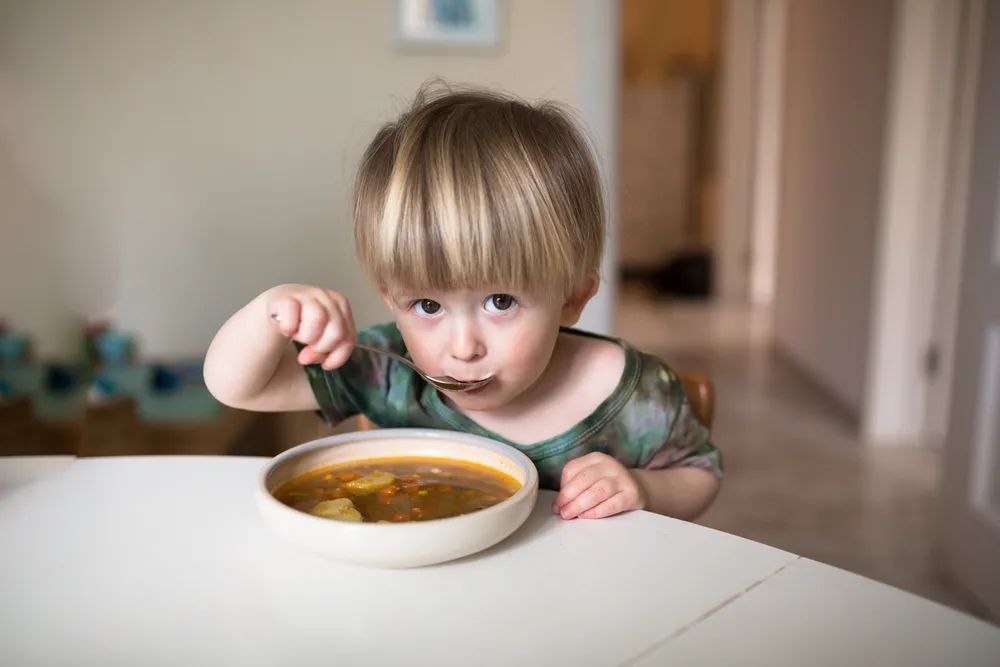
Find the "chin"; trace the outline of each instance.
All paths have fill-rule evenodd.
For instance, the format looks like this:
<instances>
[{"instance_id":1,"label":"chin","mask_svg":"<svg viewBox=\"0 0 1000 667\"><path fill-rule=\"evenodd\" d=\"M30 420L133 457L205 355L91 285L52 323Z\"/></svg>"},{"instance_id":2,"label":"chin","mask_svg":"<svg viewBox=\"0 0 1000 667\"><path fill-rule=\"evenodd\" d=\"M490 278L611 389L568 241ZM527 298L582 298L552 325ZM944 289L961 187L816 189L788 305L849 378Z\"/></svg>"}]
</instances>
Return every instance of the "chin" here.
<instances>
[{"instance_id":1,"label":"chin","mask_svg":"<svg viewBox=\"0 0 1000 667\"><path fill-rule=\"evenodd\" d=\"M447 394L451 401L460 407L467 410L478 411L490 410L499 408L507 403L507 398L504 394L492 391L493 387L487 385L481 389L471 392L455 392Z\"/></svg>"}]
</instances>

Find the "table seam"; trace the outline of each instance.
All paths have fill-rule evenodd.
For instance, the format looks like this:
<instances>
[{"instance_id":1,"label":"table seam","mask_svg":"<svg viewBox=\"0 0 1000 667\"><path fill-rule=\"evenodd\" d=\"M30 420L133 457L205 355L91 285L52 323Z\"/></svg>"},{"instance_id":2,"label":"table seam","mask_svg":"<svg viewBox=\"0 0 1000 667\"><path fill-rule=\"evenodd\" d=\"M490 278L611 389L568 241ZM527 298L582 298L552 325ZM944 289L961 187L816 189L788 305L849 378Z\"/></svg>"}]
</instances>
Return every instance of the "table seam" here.
<instances>
[{"instance_id":1,"label":"table seam","mask_svg":"<svg viewBox=\"0 0 1000 667\"><path fill-rule=\"evenodd\" d=\"M802 560L802 556L796 555L796 557L762 578L754 582L742 590L727 598L692 621L682 626L663 639L657 641L624 662L619 663L619 667L627 667L634 664L639 660L651 654L705 621L748 593L794 564Z\"/></svg>"}]
</instances>

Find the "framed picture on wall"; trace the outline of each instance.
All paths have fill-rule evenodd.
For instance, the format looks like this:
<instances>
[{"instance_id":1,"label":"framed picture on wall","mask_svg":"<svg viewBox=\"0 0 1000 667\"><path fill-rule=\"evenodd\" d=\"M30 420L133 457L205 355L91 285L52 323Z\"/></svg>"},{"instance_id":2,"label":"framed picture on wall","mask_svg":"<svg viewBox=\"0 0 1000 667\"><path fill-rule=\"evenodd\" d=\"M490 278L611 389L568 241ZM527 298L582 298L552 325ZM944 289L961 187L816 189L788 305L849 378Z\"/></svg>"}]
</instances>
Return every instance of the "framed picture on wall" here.
<instances>
[{"instance_id":1,"label":"framed picture on wall","mask_svg":"<svg viewBox=\"0 0 1000 667\"><path fill-rule=\"evenodd\" d=\"M397 45L406 48L437 48L460 47L478 49L494 49L500 46L500 0L396 0L395 30Z\"/></svg>"}]
</instances>

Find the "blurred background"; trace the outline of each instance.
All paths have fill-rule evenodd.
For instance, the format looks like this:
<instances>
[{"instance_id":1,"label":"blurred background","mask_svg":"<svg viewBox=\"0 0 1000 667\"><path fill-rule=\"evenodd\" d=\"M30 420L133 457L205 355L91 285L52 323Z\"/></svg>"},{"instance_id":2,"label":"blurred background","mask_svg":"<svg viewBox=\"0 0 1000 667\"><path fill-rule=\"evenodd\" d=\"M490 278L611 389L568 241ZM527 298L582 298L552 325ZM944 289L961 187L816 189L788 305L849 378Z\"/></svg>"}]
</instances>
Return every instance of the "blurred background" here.
<instances>
[{"instance_id":1,"label":"blurred background","mask_svg":"<svg viewBox=\"0 0 1000 667\"><path fill-rule=\"evenodd\" d=\"M718 391L713 438L724 452L728 476L721 495L702 523L854 571L996 622L1000 614L1000 272L1000 3L992 0L390 0L238 1L0 0L0 455L271 454L330 431L312 414L262 415L228 409L213 401L201 381L201 360L214 332L229 315L267 287L284 282L314 283L345 292L362 327L389 317L355 262L349 204L353 169L377 126L398 114L421 84L433 77L564 102L574 108L598 152L608 193L610 238L601 290L586 311L582 327L620 336L680 369L707 372Z\"/></svg>"}]
</instances>

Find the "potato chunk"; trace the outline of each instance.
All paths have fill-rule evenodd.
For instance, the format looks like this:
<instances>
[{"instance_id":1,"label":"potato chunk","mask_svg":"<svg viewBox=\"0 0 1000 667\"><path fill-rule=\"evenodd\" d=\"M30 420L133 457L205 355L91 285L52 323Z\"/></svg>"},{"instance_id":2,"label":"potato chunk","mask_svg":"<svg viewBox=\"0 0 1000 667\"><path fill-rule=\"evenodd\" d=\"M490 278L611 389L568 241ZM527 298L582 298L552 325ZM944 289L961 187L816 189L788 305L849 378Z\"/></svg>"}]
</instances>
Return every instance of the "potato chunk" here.
<instances>
[{"instance_id":1,"label":"potato chunk","mask_svg":"<svg viewBox=\"0 0 1000 667\"><path fill-rule=\"evenodd\" d=\"M325 518L343 521L354 522L362 522L363 518L360 512L349 498L337 498L337 499L322 501L316 504L311 511L311 514Z\"/></svg>"},{"instance_id":2,"label":"potato chunk","mask_svg":"<svg viewBox=\"0 0 1000 667\"><path fill-rule=\"evenodd\" d=\"M376 492L393 484L396 478L393 474L386 472L376 471L352 481L346 482L343 486L353 493L362 495Z\"/></svg>"}]
</instances>

